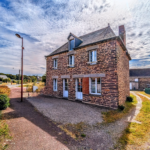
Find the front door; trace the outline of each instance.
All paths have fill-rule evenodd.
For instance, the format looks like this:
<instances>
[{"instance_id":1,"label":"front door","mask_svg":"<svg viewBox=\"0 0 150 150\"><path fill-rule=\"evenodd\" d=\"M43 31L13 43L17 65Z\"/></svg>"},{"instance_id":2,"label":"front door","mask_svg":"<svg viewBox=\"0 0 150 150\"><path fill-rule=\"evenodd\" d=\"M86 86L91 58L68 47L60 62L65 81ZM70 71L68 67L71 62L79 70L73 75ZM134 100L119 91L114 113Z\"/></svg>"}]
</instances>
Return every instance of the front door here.
<instances>
[{"instance_id":1,"label":"front door","mask_svg":"<svg viewBox=\"0 0 150 150\"><path fill-rule=\"evenodd\" d=\"M63 79L63 97L68 97L68 79Z\"/></svg>"},{"instance_id":2,"label":"front door","mask_svg":"<svg viewBox=\"0 0 150 150\"><path fill-rule=\"evenodd\" d=\"M83 99L82 88L82 80L83 79L80 78L76 79L76 98L82 100Z\"/></svg>"}]
</instances>

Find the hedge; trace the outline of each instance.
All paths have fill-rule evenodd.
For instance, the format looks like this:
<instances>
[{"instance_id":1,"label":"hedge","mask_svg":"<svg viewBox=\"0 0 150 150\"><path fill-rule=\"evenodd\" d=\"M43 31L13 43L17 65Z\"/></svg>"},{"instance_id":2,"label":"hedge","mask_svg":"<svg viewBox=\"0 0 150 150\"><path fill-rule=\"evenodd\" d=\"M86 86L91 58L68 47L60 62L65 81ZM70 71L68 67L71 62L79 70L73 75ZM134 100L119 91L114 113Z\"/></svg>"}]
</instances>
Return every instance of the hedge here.
<instances>
[{"instance_id":1,"label":"hedge","mask_svg":"<svg viewBox=\"0 0 150 150\"><path fill-rule=\"evenodd\" d=\"M145 88L145 93L150 94L150 88Z\"/></svg>"}]
</instances>

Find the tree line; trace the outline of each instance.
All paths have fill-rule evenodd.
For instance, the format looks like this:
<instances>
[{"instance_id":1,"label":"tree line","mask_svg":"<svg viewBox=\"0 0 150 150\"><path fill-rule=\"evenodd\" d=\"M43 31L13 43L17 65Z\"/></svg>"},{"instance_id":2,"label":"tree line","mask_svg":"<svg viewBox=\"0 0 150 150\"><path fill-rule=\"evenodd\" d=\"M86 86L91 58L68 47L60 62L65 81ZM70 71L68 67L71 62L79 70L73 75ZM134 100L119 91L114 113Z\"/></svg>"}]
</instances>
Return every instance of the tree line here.
<instances>
[{"instance_id":1,"label":"tree line","mask_svg":"<svg viewBox=\"0 0 150 150\"><path fill-rule=\"evenodd\" d=\"M16 75L8 74L0 73L0 75L5 75L9 78L5 79L0 78L0 81L7 82L11 82L11 81L15 83L17 83L16 79L17 80L19 80L17 81L21 80L21 75L17 74ZM24 83L31 82L36 82L38 80L38 76L36 75L29 76L25 75L23 75L23 81ZM46 78L44 74L42 77L42 81L44 77L45 78Z\"/></svg>"}]
</instances>

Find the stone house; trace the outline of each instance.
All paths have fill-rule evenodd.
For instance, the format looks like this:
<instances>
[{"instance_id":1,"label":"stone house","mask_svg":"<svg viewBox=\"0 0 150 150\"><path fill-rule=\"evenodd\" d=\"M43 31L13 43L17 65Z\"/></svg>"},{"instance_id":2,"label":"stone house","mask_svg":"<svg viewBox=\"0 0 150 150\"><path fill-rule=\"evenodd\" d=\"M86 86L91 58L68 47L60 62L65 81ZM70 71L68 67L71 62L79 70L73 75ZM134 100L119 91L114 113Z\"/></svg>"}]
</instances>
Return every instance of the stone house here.
<instances>
[{"instance_id":1,"label":"stone house","mask_svg":"<svg viewBox=\"0 0 150 150\"><path fill-rule=\"evenodd\" d=\"M87 34L79 37L71 33L69 35L66 43L46 57L46 86L43 92L43 94L59 98L65 98L73 101L78 100L84 103L92 104L111 108L116 109L120 105L124 104L127 96L129 96L129 61L131 58L127 50L126 45L126 34L124 26L119 26L119 36L116 36L109 25L107 27Z\"/></svg>"},{"instance_id":2,"label":"stone house","mask_svg":"<svg viewBox=\"0 0 150 150\"><path fill-rule=\"evenodd\" d=\"M150 88L150 68L139 68L137 69L130 69L130 90L142 90L146 88Z\"/></svg>"}]
</instances>

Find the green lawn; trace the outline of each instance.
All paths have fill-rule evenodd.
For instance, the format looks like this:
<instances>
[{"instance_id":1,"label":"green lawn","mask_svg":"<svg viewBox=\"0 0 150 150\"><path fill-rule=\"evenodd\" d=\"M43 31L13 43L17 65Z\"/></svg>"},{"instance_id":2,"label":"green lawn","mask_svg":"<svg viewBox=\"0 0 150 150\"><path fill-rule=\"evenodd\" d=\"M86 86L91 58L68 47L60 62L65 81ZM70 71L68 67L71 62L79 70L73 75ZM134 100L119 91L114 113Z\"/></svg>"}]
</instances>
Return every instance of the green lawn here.
<instances>
[{"instance_id":1,"label":"green lawn","mask_svg":"<svg viewBox=\"0 0 150 150\"><path fill-rule=\"evenodd\" d=\"M109 123L114 122L119 119L128 114L131 110L133 108L136 106L137 101L135 96L131 94L130 96L133 97L133 102L125 102L125 109L122 111L118 110L120 109L116 110L111 110L107 112L103 112L103 117L104 123Z\"/></svg>"}]
</instances>

